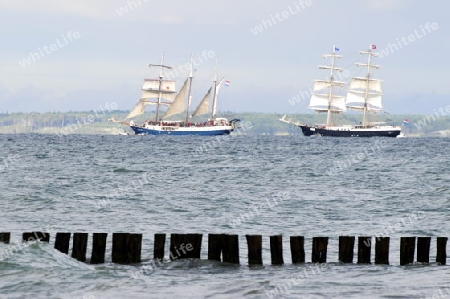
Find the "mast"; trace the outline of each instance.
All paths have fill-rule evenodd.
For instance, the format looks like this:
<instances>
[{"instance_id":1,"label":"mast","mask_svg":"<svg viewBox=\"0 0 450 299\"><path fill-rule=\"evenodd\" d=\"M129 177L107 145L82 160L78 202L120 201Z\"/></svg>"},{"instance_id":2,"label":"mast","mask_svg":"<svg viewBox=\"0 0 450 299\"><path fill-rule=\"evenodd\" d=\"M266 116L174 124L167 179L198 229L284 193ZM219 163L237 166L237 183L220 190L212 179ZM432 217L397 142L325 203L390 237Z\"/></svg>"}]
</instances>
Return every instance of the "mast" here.
<instances>
[{"instance_id":1,"label":"mast","mask_svg":"<svg viewBox=\"0 0 450 299\"><path fill-rule=\"evenodd\" d=\"M193 71L193 54L191 54L190 65L189 85L189 86L187 98L187 102L186 115L185 122L187 123L189 120L189 110L191 102L191 91L192 87Z\"/></svg>"},{"instance_id":2,"label":"mast","mask_svg":"<svg viewBox=\"0 0 450 299\"><path fill-rule=\"evenodd\" d=\"M163 51L161 59L161 63L158 65L153 64L149 64L149 67L160 67L159 81L158 94L158 100L156 104L157 105L156 110L156 115L155 120L156 122L159 121L159 112L161 104L162 92L162 86L164 74L163 73L163 68L172 69L172 67L164 65L163 66L164 57L164 53Z\"/></svg>"},{"instance_id":3,"label":"mast","mask_svg":"<svg viewBox=\"0 0 450 299\"><path fill-rule=\"evenodd\" d=\"M380 112L382 109L382 97L381 80L372 78L371 72L372 68L379 69L380 66L372 64L372 57L377 57L379 54L372 51L376 47L372 44L367 51L360 51L360 54L368 55L367 63L356 63L357 66L367 67L367 72L365 77L355 77L351 80L347 95L347 108L355 110L359 110L363 112L362 122L362 126L367 126L368 124L367 118L369 112Z\"/></svg>"},{"instance_id":4,"label":"mast","mask_svg":"<svg viewBox=\"0 0 450 299\"><path fill-rule=\"evenodd\" d=\"M148 67L159 67L160 71L159 78L145 78L141 90L141 95L138 101L125 118L126 119L130 119L136 116L144 113L146 106L151 105L157 105L156 114L156 121L160 121L159 120L160 105L168 106L170 107L176 97L176 85L174 80L164 80L164 69L172 69L172 67L163 64L164 58L164 52L161 59L161 64L149 64Z\"/></svg>"},{"instance_id":5,"label":"mast","mask_svg":"<svg viewBox=\"0 0 450 299\"><path fill-rule=\"evenodd\" d=\"M217 103L216 104L217 98L217 94L218 90L217 83L217 58L215 62L214 73L214 77L213 81L214 85L213 99L211 115L211 120L213 120L215 116L216 111L216 107Z\"/></svg>"},{"instance_id":6,"label":"mast","mask_svg":"<svg viewBox=\"0 0 450 299\"><path fill-rule=\"evenodd\" d=\"M164 51L162 54L160 66L159 84L159 88L158 89L159 93L158 96L158 100L156 110L156 114L155 121L157 122L159 119L159 112L161 101L161 91L163 75L163 67L164 55Z\"/></svg>"},{"instance_id":7,"label":"mast","mask_svg":"<svg viewBox=\"0 0 450 299\"><path fill-rule=\"evenodd\" d=\"M371 66L372 50L372 46L371 46L368 51L368 56L367 71L366 80L365 97L364 95L365 100L363 114L363 123L362 121L363 126L366 126L366 122L367 106L367 102L369 91L369 85L371 74Z\"/></svg>"},{"instance_id":8,"label":"mast","mask_svg":"<svg viewBox=\"0 0 450 299\"><path fill-rule=\"evenodd\" d=\"M223 78L218 81L217 76L217 62L216 60L215 69L213 80L213 85L209 89L206 94L198 105L192 116L202 115L204 114L208 114L210 115L210 119L213 120L215 116L217 107L217 99L220 86L224 79L225 78ZM213 99L212 108L213 109L209 110L209 105L210 101L211 93L213 94Z\"/></svg>"},{"instance_id":9,"label":"mast","mask_svg":"<svg viewBox=\"0 0 450 299\"><path fill-rule=\"evenodd\" d=\"M331 85L329 89L328 105L327 114L327 118L326 125L329 126L331 125L331 103L333 92L333 86ZM334 81L334 69L336 54L335 56L335 51L336 47L334 46L333 46L331 58L330 78L330 82Z\"/></svg>"},{"instance_id":10,"label":"mast","mask_svg":"<svg viewBox=\"0 0 450 299\"><path fill-rule=\"evenodd\" d=\"M318 112L327 112L327 116L326 125L329 126L331 125L331 117L332 113L340 113L346 111L345 102L345 98L342 96L335 95L333 88L337 86L343 88L346 83L342 82L336 81L334 75L336 71L342 71L343 69L335 66L336 62L336 59L342 58L344 56L336 54L337 49L334 45L331 54L324 54L323 57L324 59L331 58L331 64L324 66L319 66L319 69L326 69L330 70L330 78L327 80L314 80L314 92L311 97L309 108ZM325 93L323 93L324 88L329 90ZM320 94L319 91L323 91Z\"/></svg>"}]
</instances>

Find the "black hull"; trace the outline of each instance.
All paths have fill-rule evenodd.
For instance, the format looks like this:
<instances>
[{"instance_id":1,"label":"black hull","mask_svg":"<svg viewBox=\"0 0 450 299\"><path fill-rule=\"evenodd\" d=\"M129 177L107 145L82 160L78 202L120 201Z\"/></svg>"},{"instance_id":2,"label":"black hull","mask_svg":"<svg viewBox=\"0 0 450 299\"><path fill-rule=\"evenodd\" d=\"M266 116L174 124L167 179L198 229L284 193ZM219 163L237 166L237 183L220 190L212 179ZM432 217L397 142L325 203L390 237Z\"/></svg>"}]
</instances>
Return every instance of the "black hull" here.
<instances>
[{"instance_id":1,"label":"black hull","mask_svg":"<svg viewBox=\"0 0 450 299\"><path fill-rule=\"evenodd\" d=\"M315 135L315 131L310 129L314 129L309 126L305 125L298 126L301 128L301 129L305 137L306 136L310 136Z\"/></svg>"},{"instance_id":2,"label":"black hull","mask_svg":"<svg viewBox=\"0 0 450 299\"><path fill-rule=\"evenodd\" d=\"M397 129L375 130L367 129L337 130L333 130L325 128L316 127L312 127L304 125L305 126L300 126L305 137L306 136L310 136L315 135L331 137L392 137L396 137L401 134L401 130Z\"/></svg>"}]
</instances>

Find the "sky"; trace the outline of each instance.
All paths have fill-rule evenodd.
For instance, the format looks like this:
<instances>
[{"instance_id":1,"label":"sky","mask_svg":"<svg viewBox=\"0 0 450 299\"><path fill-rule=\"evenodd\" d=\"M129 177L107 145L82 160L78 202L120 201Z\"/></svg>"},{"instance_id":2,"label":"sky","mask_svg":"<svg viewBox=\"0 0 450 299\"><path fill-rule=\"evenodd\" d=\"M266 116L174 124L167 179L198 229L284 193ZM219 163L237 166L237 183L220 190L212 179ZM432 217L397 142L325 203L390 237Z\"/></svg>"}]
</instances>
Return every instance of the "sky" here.
<instances>
[{"instance_id":1,"label":"sky","mask_svg":"<svg viewBox=\"0 0 450 299\"><path fill-rule=\"evenodd\" d=\"M218 76L229 80L231 85L220 88L218 110L238 112L314 113L308 109L308 93L313 80L326 78L328 73L318 69L319 65L327 63L321 56L336 46L343 57L337 64L348 70L348 76L341 79L348 82L352 76L363 74L354 64L365 60L358 52L374 44L381 55L373 62L382 66L372 74L383 80L384 106L387 112L395 114L416 114L431 113L450 104L450 85L447 81L447 57L450 50L450 21L447 16L450 5L443 1L428 2L415 0L277 0L214 1L208 0L83 0L71 1L49 0L0 0L0 34L2 41L0 49L0 112L49 112L98 110L114 103L119 110L130 110L139 98L143 79L158 76L158 71L147 64L159 64L164 52L164 63L178 70L174 75L179 89L188 74L184 67L192 54L196 63L192 89L193 105L199 102L211 84L215 62L217 61Z\"/></svg>"}]
</instances>

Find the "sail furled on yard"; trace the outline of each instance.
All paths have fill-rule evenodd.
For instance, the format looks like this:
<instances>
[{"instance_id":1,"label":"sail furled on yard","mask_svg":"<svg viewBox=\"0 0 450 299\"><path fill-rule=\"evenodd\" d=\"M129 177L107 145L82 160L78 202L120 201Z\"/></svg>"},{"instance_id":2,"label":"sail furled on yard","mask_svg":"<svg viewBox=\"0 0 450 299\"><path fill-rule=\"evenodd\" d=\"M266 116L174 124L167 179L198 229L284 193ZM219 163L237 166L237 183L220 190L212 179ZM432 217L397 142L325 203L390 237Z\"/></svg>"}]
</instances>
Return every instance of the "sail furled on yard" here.
<instances>
[{"instance_id":1,"label":"sail furled on yard","mask_svg":"<svg viewBox=\"0 0 450 299\"><path fill-rule=\"evenodd\" d=\"M176 96L169 108L166 112L164 116L162 117L163 119L171 116L179 114L185 111L185 101L187 88L189 79L186 79L183 86L180 91Z\"/></svg>"},{"instance_id":2,"label":"sail furled on yard","mask_svg":"<svg viewBox=\"0 0 450 299\"><path fill-rule=\"evenodd\" d=\"M344 82L336 81L315 80L314 83L314 91L318 91L326 89L331 87L334 86L343 88L345 85L345 83Z\"/></svg>"},{"instance_id":3,"label":"sail furled on yard","mask_svg":"<svg viewBox=\"0 0 450 299\"><path fill-rule=\"evenodd\" d=\"M192 115L193 116L203 115L208 113L209 111L209 104L211 95L212 87L211 87L201 101Z\"/></svg>"}]
</instances>

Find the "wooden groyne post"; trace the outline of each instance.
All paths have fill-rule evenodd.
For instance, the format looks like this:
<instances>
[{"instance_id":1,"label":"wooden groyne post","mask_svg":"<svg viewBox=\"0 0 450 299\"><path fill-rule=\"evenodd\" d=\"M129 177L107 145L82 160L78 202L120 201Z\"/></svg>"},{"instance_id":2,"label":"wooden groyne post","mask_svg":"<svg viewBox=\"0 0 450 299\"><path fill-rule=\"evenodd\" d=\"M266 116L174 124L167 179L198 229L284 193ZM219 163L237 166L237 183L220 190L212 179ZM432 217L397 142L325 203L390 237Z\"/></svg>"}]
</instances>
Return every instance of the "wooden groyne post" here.
<instances>
[{"instance_id":1,"label":"wooden groyne post","mask_svg":"<svg viewBox=\"0 0 450 299\"><path fill-rule=\"evenodd\" d=\"M170 243L170 259L172 260L188 258L200 258L201 252L202 234L171 234Z\"/></svg>"},{"instance_id":2,"label":"wooden groyne post","mask_svg":"<svg viewBox=\"0 0 450 299\"><path fill-rule=\"evenodd\" d=\"M93 243L91 257L90 263L93 264L100 264L105 262L105 256L107 237L107 233L94 233L93 236Z\"/></svg>"},{"instance_id":3,"label":"wooden groyne post","mask_svg":"<svg viewBox=\"0 0 450 299\"><path fill-rule=\"evenodd\" d=\"M157 259L161 260L164 258L165 252L164 254L166 238L166 234L162 233L158 233L154 235L154 253L153 255L155 260Z\"/></svg>"},{"instance_id":4,"label":"wooden groyne post","mask_svg":"<svg viewBox=\"0 0 450 299\"><path fill-rule=\"evenodd\" d=\"M222 234L221 238L222 256L222 262L225 262L234 264L238 264L240 263L239 254L239 236L237 235L226 234Z\"/></svg>"},{"instance_id":5,"label":"wooden groyne post","mask_svg":"<svg viewBox=\"0 0 450 299\"><path fill-rule=\"evenodd\" d=\"M417 262L420 263L429 263L429 255L430 251L431 237L418 237L417 240Z\"/></svg>"},{"instance_id":6,"label":"wooden groyne post","mask_svg":"<svg viewBox=\"0 0 450 299\"><path fill-rule=\"evenodd\" d=\"M11 234L8 232L0 232L0 243L9 244L10 242L10 238Z\"/></svg>"},{"instance_id":7,"label":"wooden groyne post","mask_svg":"<svg viewBox=\"0 0 450 299\"><path fill-rule=\"evenodd\" d=\"M86 260L86 254L88 238L88 233L74 233L73 236L73 242L72 257L78 260L78 261L85 262Z\"/></svg>"},{"instance_id":8,"label":"wooden groyne post","mask_svg":"<svg viewBox=\"0 0 450 299\"><path fill-rule=\"evenodd\" d=\"M222 244L221 238L221 234L209 234L208 237L208 260L222 261L221 260Z\"/></svg>"},{"instance_id":9,"label":"wooden groyne post","mask_svg":"<svg viewBox=\"0 0 450 299\"><path fill-rule=\"evenodd\" d=\"M437 249L436 262L440 263L442 265L446 265L447 254L446 251L447 242L448 238L446 237L438 237L437 240Z\"/></svg>"},{"instance_id":10,"label":"wooden groyne post","mask_svg":"<svg viewBox=\"0 0 450 299\"><path fill-rule=\"evenodd\" d=\"M247 244L248 248L248 261L249 265L263 265L262 256L262 236L260 235L246 235Z\"/></svg>"},{"instance_id":11,"label":"wooden groyne post","mask_svg":"<svg viewBox=\"0 0 450 299\"><path fill-rule=\"evenodd\" d=\"M23 242L38 241L49 243L50 239L50 237L49 233L41 232L26 232L22 234L22 238Z\"/></svg>"},{"instance_id":12,"label":"wooden groyne post","mask_svg":"<svg viewBox=\"0 0 450 299\"><path fill-rule=\"evenodd\" d=\"M142 234L122 233L113 233L112 242L112 262L122 264L140 263L142 250ZM239 236L234 234L208 234L208 259L227 263L240 264L239 251ZM172 260L187 258L201 259L202 234L170 234L170 256ZM414 258L417 242L417 263L429 264L431 237L400 237L400 265L404 266L414 263ZM263 247L262 241L263 235L246 235L248 250L248 262L249 266L258 265L263 265L262 251ZM105 263L106 242L108 233L94 233L90 263L95 264ZM311 263L327 263L328 237L312 237ZM72 251L71 256L79 261L87 262L86 254L89 233L73 233ZM353 263L355 236L339 236L339 263ZM375 237L375 264L384 265L389 265L389 255L390 237ZM269 235L271 260L272 265L284 265L282 235ZM305 251L304 247L305 241L303 236L290 236L290 243L292 264L305 263ZM372 236L360 236L358 240L358 264L371 264ZM55 238L54 248L63 253L68 254L71 237L71 233L65 232L57 232ZM436 262L441 265L446 265L447 254L446 249L448 237L436 237ZM165 255L166 234L154 234L154 250L153 255L154 259L163 259ZM44 232L26 232L22 234L23 242L39 241L49 243L51 234ZM11 234L7 232L0 232L0 243L10 244Z\"/></svg>"},{"instance_id":13,"label":"wooden groyne post","mask_svg":"<svg viewBox=\"0 0 450 299\"><path fill-rule=\"evenodd\" d=\"M70 241L71 235L71 233L66 233L58 232L57 234L56 232L55 242L55 246L53 247L63 253L68 254L69 250Z\"/></svg>"},{"instance_id":14,"label":"wooden groyne post","mask_svg":"<svg viewBox=\"0 0 450 299\"><path fill-rule=\"evenodd\" d=\"M313 237L312 252L312 263L326 263L327 261L327 255L328 237Z\"/></svg>"},{"instance_id":15,"label":"wooden groyne post","mask_svg":"<svg viewBox=\"0 0 450 299\"><path fill-rule=\"evenodd\" d=\"M291 256L292 262L293 264L304 263L305 263L305 257L304 240L304 236L291 236L290 239Z\"/></svg>"},{"instance_id":16,"label":"wooden groyne post","mask_svg":"<svg viewBox=\"0 0 450 299\"><path fill-rule=\"evenodd\" d=\"M376 237L375 252L375 264L384 264L388 265L389 263L389 248L390 238L388 237Z\"/></svg>"},{"instance_id":17,"label":"wooden groyne post","mask_svg":"<svg viewBox=\"0 0 450 299\"><path fill-rule=\"evenodd\" d=\"M140 263L141 261L142 238L142 234L121 233L113 233L112 260L113 263L126 264L136 263Z\"/></svg>"},{"instance_id":18,"label":"wooden groyne post","mask_svg":"<svg viewBox=\"0 0 450 299\"><path fill-rule=\"evenodd\" d=\"M367 236L362 236L358 237L358 252L357 263L360 264L370 264L371 262L371 256L372 238Z\"/></svg>"},{"instance_id":19,"label":"wooden groyne post","mask_svg":"<svg viewBox=\"0 0 450 299\"><path fill-rule=\"evenodd\" d=\"M201 255L202 237L204 236L201 234L185 234L184 240L187 251L185 255L186 258L191 258L200 259Z\"/></svg>"},{"instance_id":20,"label":"wooden groyne post","mask_svg":"<svg viewBox=\"0 0 450 299\"><path fill-rule=\"evenodd\" d=\"M276 235L274 236L270 236L270 243L271 259L272 265L282 265L284 264L283 255L282 240L282 236L280 235Z\"/></svg>"},{"instance_id":21,"label":"wooden groyne post","mask_svg":"<svg viewBox=\"0 0 450 299\"><path fill-rule=\"evenodd\" d=\"M416 239L415 237L401 237L400 244L400 265L406 265L410 264L414 262L414 255L415 251Z\"/></svg>"},{"instance_id":22,"label":"wooden groyne post","mask_svg":"<svg viewBox=\"0 0 450 299\"><path fill-rule=\"evenodd\" d=\"M343 263L353 263L355 237L353 236L340 236L339 239L339 261Z\"/></svg>"},{"instance_id":23,"label":"wooden groyne post","mask_svg":"<svg viewBox=\"0 0 450 299\"><path fill-rule=\"evenodd\" d=\"M240 264L239 253L239 235L221 234L208 234L208 260L212 260L219 261L236 264Z\"/></svg>"}]
</instances>

